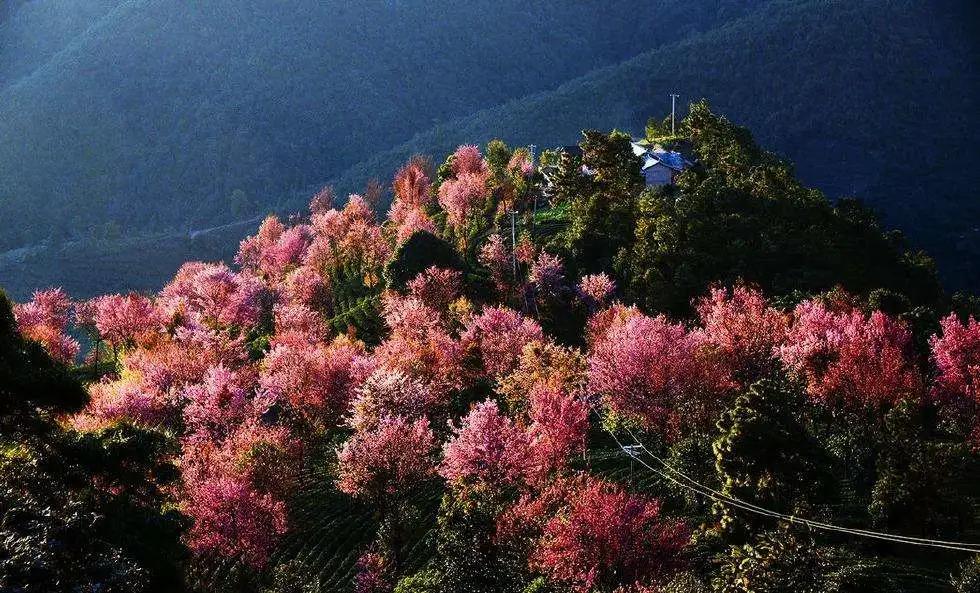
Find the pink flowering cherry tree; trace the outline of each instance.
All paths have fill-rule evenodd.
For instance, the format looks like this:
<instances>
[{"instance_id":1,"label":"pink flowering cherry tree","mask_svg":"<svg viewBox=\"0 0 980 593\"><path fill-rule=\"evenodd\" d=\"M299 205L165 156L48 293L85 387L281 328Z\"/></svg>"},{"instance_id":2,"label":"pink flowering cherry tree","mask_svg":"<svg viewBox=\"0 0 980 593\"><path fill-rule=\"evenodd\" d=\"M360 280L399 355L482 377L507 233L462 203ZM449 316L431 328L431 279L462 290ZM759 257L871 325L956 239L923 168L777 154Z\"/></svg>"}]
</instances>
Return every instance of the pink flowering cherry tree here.
<instances>
[{"instance_id":1,"label":"pink flowering cherry tree","mask_svg":"<svg viewBox=\"0 0 980 593\"><path fill-rule=\"evenodd\" d=\"M879 311L867 315L856 309L833 310L819 301L811 300L796 306L793 322L784 343L779 349L779 355L788 370L806 382L807 392L814 401L833 407L840 406L849 409L872 408L891 405L906 397L919 397L922 379L911 356L912 345L911 334L903 323Z\"/></svg>"},{"instance_id":2,"label":"pink flowering cherry tree","mask_svg":"<svg viewBox=\"0 0 980 593\"><path fill-rule=\"evenodd\" d=\"M711 425L719 409L722 397L733 385L725 372L704 355L703 338L695 332L690 332L681 324L669 322L664 316L650 317L625 310L618 316L613 316L604 329L593 327L597 334L588 359L588 385L590 392L601 396L610 409L617 414L640 419L646 426L659 431L668 438L676 438L683 427L702 428Z\"/></svg>"},{"instance_id":3,"label":"pink flowering cherry tree","mask_svg":"<svg viewBox=\"0 0 980 593\"><path fill-rule=\"evenodd\" d=\"M443 460L439 468L439 474L453 486L460 487L476 484L485 484L496 488L502 485L521 485L531 480L533 474L530 439L526 432L500 411L496 401L487 400L474 406L458 425L452 427L453 435L443 448Z\"/></svg>"},{"instance_id":4,"label":"pink flowering cherry tree","mask_svg":"<svg viewBox=\"0 0 980 593\"><path fill-rule=\"evenodd\" d=\"M13 310L18 329L24 338L40 343L54 359L64 363L72 363L80 350L79 343L66 334L72 302L61 288L35 292L31 301L27 303L14 305Z\"/></svg>"},{"instance_id":5,"label":"pink flowering cherry tree","mask_svg":"<svg viewBox=\"0 0 980 593\"><path fill-rule=\"evenodd\" d=\"M971 317L964 324L952 313L941 321L941 334L931 338L930 343L932 358L936 371L936 375L932 389L932 396L935 400L949 404L960 409L973 418L973 428L971 440L975 450L980 450L980 369L980 322Z\"/></svg>"}]
</instances>

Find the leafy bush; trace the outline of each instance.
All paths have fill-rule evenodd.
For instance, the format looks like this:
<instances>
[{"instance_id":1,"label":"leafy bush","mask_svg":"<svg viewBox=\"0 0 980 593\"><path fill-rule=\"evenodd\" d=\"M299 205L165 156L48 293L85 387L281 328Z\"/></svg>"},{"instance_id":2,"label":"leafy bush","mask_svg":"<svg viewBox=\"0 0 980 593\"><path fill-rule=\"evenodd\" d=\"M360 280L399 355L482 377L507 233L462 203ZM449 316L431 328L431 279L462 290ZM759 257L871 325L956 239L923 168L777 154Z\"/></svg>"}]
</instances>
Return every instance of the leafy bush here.
<instances>
[{"instance_id":1,"label":"leafy bush","mask_svg":"<svg viewBox=\"0 0 980 593\"><path fill-rule=\"evenodd\" d=\"M456 251L449 243L430 233L424 231L420 231L415 233L397 248L392 258L385 266L384 277L389 287L396 290L405 290L407 283L431 266L459 270L463 270L464 266Z\"/></svg>"}]
</instances>

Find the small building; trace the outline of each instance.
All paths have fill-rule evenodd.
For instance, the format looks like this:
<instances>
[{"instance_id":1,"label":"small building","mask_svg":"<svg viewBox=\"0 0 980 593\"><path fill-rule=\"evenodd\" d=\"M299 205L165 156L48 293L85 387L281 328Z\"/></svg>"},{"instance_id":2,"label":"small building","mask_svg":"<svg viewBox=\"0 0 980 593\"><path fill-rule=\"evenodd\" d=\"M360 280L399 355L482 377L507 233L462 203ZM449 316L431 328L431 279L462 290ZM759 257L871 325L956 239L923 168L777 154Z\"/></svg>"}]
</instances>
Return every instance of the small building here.
<instances>
[{"instance_id":1,"label":"small building","mask_svg":"<svg viewBox=\"0 0 980 593\"><path fill-rule=\"evenodd\" d=\"M647 187L656 187L675 184L676 176L693 165L692 161L685 157L681 150L685 150L685 143L671 144L671 147L681 149L665 149L662 145L645 140L631 141L632 152L641 159L641 171ZM541 168L545 181L544 194L549 195L552 183L552 177L556 169L556 164ZM558 147L555 152L564 153L580 158L582 157L582 149L577 145ZM589 175L593 174L586 166L582 164L582 173Z\"/></svg>"},{"instance_id":2,"label":"small building","mask_svg":"<svg viewBox=\"0 0 980 593\"><path fill-rule=\"evenodd\" d=\"M658 144L651 145L645 142L634 141L632 145L633 153L642 160L641 169L647 186L657 186L672 185L675 181L677 175L693 165L679 151L667 150Z\"/></svg>"}]
</instances>

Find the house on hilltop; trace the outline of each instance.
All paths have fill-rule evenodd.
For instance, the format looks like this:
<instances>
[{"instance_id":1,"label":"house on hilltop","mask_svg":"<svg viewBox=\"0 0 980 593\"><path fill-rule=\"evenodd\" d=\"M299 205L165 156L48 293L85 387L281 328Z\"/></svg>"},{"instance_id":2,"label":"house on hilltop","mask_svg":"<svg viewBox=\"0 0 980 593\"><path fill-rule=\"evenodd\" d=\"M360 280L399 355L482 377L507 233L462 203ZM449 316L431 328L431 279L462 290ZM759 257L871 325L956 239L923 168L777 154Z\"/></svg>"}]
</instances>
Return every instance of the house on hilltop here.
<instances>
[{"instance_id":1,"label":"house on hilltop","mask_svg":"<svg viewBox=\"0 0 980 593\"><path fill-rule=\"evenodd\" d=\"M673 184L677 175L694 164L679 151L665 149L659 144L652 144L645 141L632 141L633 153L641 159L641 170L647 186L661 186Z\"/></svg>"},{"instance_id":2,"label":"house on hilltop","mask_svg":"<svg viewBox=\"0 0 980 593\"><path fill-rule=\"evenodd\" d=\"M674 184L678 174L693 166L693 161L684 154L690 154L690 148L686 142L674 142L670 144L670 149L664 148L661 144L644 140L635 140L630 143L634 154L641 160L640 171L644 178L647 187L656 187ZM582 158L582 149L578 144L556 148L555 152L564 153L577 158ZM545 178L545 195L549 193L552 178L557 168L555 164L541 168ZM587 166L582 165L582 172L587 175L592 175Z\"/></svg>"}]
</instances>

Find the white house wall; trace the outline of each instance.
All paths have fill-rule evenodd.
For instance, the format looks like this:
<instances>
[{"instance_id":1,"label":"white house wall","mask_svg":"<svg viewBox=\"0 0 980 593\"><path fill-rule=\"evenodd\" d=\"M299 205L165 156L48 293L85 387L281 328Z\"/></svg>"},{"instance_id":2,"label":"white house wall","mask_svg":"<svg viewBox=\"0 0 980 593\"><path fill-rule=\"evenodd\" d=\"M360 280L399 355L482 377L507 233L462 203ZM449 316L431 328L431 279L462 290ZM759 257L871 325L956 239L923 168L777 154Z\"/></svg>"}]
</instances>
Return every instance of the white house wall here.
<instances>
[{"instance_id":1,"label":"white house wall","mask_svg":"<svg viewBox=\"0 0 980 593\"><path fill-rule=\"evenodd\" d=\"M647 186L658 186L670 184L672 181L672 170L662 164L658 164L643 170L643 172Z\"/></svg>"}]
</instances>

